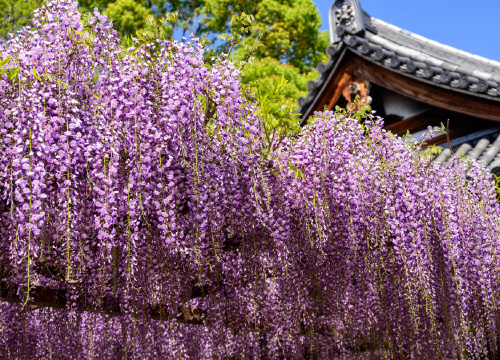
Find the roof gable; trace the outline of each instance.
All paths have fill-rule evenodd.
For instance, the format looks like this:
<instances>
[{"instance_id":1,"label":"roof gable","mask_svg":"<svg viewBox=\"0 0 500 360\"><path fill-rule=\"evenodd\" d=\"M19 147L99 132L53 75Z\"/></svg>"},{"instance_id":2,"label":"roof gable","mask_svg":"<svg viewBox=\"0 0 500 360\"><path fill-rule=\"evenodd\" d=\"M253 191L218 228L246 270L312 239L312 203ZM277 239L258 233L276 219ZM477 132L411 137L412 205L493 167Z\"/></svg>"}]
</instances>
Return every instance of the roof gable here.
<instances>
[{"instance_id":1,"label":"roof gable","mask_svg":"<svg viewBox=\"0 0 500 360\"><path fill-rule=\"evenodd\" d=\"M335 0L330 9L330 32L332 43L327 49L327 54L331 56L327 63L318 64L317 69L320 75L315 81L311 81L308 85L309 93L307 97L298 99L299 111L305 119L310 113L325 87L346 52L353 53L359 57L386 69L424 83L454 92L468 95L474 98L481 98L500 105L500 63L483 57L465 52L423 37L370 16L363 11L358 0Z\"/></svg>"}]
</instances>

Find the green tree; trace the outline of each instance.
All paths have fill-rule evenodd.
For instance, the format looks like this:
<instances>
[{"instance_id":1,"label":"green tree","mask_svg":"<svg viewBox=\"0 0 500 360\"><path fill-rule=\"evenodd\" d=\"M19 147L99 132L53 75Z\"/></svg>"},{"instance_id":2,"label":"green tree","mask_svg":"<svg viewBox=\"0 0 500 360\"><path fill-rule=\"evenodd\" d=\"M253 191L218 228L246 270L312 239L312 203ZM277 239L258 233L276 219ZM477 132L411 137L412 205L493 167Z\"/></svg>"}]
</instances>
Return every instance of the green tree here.
<instances>
[{"instance_id":1,"label":"green tree","mask_svg":"<svg viewBox=\"0 0 500 360\"><path fill-rule=\"evenodd\" d=\"M231 0L205 0L198 32L221 33L228 31L230 27L230 18L237 12L244 12L255 16L256 27L260 32L263 45L256 54L256 58L262 59L268 57L293 65L303 73L309 72L311 68L321 60L328 42L328 32L320 32L321 20L320 14L312 0L250 0L238 2Z\"/></svg>"},{"instance_id":2,"label":"green tree","mask_svg":"<svg viewBox=\"0 0 500 360\"><path fill-rule=\"evenodd\" d=\"M148 7L141 1L138 2L133 0L117 0L117 1L109 3L103 13L109 17L113 22L114 29L117 30L120 35L125 36L133 35L138 31L148 28L148 18L153 18L154 16L152 9Z\"/></svg>"},{"instance_id":3,"label":"green tree","mask_svg":"<svg viewBox=\"0 0 500 360\"><path fill-rule=\"evenodd\" d=\"M14 33L22 27L30 24L33 13L34 10L42 4L42 0L2 0L0 8L0 38L6 38L8 33Z\"/></svg>"},{"instance_id":4,"label":"green tree","mask_svg":"<svg viewBox=\"0 0 500 360\"><path fill-rule=\"evenodd\" d=\"M177 12L179 20L169 32L171 36L176 28L182 30L182 36L189 35L190 32L196 32L195 25L201 12L200 10L203 5L203 1L195 0L190 1L182 0L173 0L169 1L161 0L118 0L114 1L104 0L86 0L79 2L83 11L91 11L95 6L113 21L114 27L122 37L127 36L134 36L136 32L146 29L152 30L151 19L159 20L169 13Z\"/></svg>"},{"instance_id":5,"label":"green tree","mask_svg":"<svg viewBox=\"0 0 500 360\"><path fill-rule=\"evenodd\" d=\"M325 50L329 42L327 31L320 32L321 20L320 14L312 0L198 0L194 1L178 0L169 1L159 0L117 0L106 4L104 0L100 0L105 14L113 20L115 27L122 36L129 36L144 29L153 30L148 22L148 18L158 20L167 13L177 12L179 21L172 26L170 34L186 36L192 33L198 37L205 35L217 50L227 52L230 46L229 42L217 41L218 34L232 32L234 25L230 20L235 14L242 13L252 14L255 18L254 27L262 44L253 52L253 60L243 70L245 83L264 94L265 89L272 89L282 76L295 90L290 86L283 90L278 100L280 106L284 106L291 111L296 109L296 97L307 95L307 82L317 77L314 66L327 58ZM245 48L256 47L257 36L248 36L237 45L232 54L234 59L241 60L246 57Z\"/></svg>"},{"instance_id":6,"label":"green tree","mask_svg":"<svg viewBox=\"0 0 500 360\"><path fill-rule=\"evenodd\" d=\"M317 78L317 73L313 68L306 72L301 72L299 68L287 63L283 63L274 58L267 57L265 58L257 59L253 62L246 65L243 71L244 75L243 82L247 84L253 89L262 94L271 89L275 88L276 84L282 76L291 86L282 89L279 98L277 99L279 107L283 106L290 111L296 110L297 106L296 99L300 96L304 96L308 93L307 86L307 81Z\"/></svg>"},{"instance_id":7,"label":"green tree","mask_svg":"<svg viewBox=\"0 0 500 360\"><path fill-rule=\"evenodd\" d=\"M177 13L178 21L170 24L168 28L163 27L165 36L187 36L192 33L198 37L204 36L212 43L211 47L220 52L229 52L230 43L217 40L219 34L232 32L235 25L231 20L234 15L244 13L253 15L255 19L253 23L254 33L242 39L233 49L232 56L234 60L243 60L247 55L247 48L253 48L251 61L243 68L244 82L263 95L267 89L274 89L282 75L290 86L284 87L276 101L290 111L297 109L295 98L307 94L307 82L318 75L313 66L326 59L325 50L329 42L327 31L320 32L321 20L320 14L312 0L128 0L80 0L80 8L82 12L92 12L96 7L113 21L114 27L123 39L147 30L155 31L155 24L168 13ZM29 25L33 10L44 0L5 0L5 5L0 8L0 37L5 37L7 33L14 32L24 25ZM263 46L256 47L258 40Z\"/></svg>"},{"instance_id":8,"label":"green tree","mask_svg":"<svg viewBox=\"0 0 500 360\"><path fill-rule=\"evenodd\" d=\"M312 0L249 0L237 3L233 0L206 0L198 32L221 33L231 30L231 23L228 19L236 12L242 11L255 15L254 27L259 35L262 45L254 52L254 61L249 63L243 70L244 76L243 82L249 85L265 97L266 91L273 91L283 75L290 86L284 88L276 100L283 112L293 111L297 108L296 99L307 94L307 82L319 76L314 68L316 64L327 59L325 50L329 43L328 32L320 32L321 20L320 14ZM241 46L236 51L234 57L240 59L245 56L244 47L252 47L256 41L256 36L250 36L243 40ZM222 50L228 45L221 45Z\"/></svg>"}]
</instances>

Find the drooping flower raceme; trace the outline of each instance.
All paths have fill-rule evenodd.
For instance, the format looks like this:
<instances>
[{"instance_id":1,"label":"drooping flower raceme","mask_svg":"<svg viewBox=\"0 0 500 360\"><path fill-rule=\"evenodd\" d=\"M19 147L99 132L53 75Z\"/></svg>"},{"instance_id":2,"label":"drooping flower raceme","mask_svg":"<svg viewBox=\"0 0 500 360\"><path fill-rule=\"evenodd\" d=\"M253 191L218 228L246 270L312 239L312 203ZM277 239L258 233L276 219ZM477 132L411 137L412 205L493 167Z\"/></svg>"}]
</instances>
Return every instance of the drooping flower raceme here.
<instances>
[{"instance_id":1,"label":"drooping flower raceme","mask_svg":"<svg viewBox=\"0 0 500 360\"><path fill-rule=\"evenodd\" d=\"M35 15L33 30L27 27L0 47L0 58L9 59L0 82L0 298L0 353L6 358L129 358L133 359L206 358L481 358L498 356L499 210L489 176L479 164L455 160L444 167L434 166L420 148L386 132L377 118L364 123L329 112L317 113L297 139L287 139L275 150L270 150L254 102L239 82L239 71L223 56L207 66L202 47L195 38L185 43L157 40L122 49L110 22L96 11L82 26L76 2L48 1Z\"/></svg>"}]
</instances>

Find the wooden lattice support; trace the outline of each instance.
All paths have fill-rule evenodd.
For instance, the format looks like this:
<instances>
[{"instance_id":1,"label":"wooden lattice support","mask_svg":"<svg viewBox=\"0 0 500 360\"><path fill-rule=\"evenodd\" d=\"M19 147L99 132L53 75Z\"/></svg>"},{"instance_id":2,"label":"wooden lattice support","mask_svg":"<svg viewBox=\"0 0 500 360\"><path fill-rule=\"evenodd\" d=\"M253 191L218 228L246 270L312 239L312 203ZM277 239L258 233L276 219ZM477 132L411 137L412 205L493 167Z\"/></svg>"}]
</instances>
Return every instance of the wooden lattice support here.
<instances>
[{"instance_id":1,"label":"wooden lattice support","mask_svg":"<svg viewBox=\"0 0 500 360\"><path fill-rule=\"evenodd\" d=\"M42 307L46 307L63 309L67 307L67 290L63 289L56 289L48 287L38 286L30 289L30 296L29 307L32 311ZM80 303L74 308L78 311L86 311L117 316L131 315L138 316L137 314L128 314L121 311L119 302L114 299L106 298L101 302L101 306L97 308ZM203 324L202 317L202 310L188 306L180 306L176 312L180 311L181 315L177 316L177 320L182 323L199 325ZM25 299L18 295L19 286L14 284L2 281L0 283L0 301L14 303L23 303ZM158 320L168 320L172 319L172 311L161 304L152 304L144 315L147 318ZM198 287L194 287L192 297L198 297L205 296L208 292L203 292Z\"/></svg>"},{"instance_id":2,"label":"wooden lattice support","mask_svg":"<svg viewBox=\"0 0 500 360\"><path fill-rule=\"evenodd\" d=\"M189 306L179 306L178 309L168 309L165 305L159 304L151 304L146 312L143 316L153 319L160 320L169 320L173 318L172 313L182 313L176 317L179 322L187 324L194 324L199 325L203 324L202 313L200 309ZM65 289L59 289L43 286L35 286L30 289L30 298L29 305L31 310L35 310L42 307L58 308L63 309L67 307L67 299L68 291ZM117 299L109 298L104 298L98 308L90 306L84 301L80 301L75 308L78 311L87 311L119 316L128 315L138 316L138 315L123 313L120 308L120 304ZM19 297L19 285L5 281L0 281L0 301L14 303L23 303L26 299ZM211 285L205 284L192 286L191 291L190 299L203 297L219 291L223 285L223 281L219 281ZM222 251L227 252L232 251L239 248L241 244L241 239L234 237L228 237L224 242ZM51 272L47 264L44 263L37 266L37 272L44 276L51 278L57 281L61 280Z\"/></svg>"}]
</instances>

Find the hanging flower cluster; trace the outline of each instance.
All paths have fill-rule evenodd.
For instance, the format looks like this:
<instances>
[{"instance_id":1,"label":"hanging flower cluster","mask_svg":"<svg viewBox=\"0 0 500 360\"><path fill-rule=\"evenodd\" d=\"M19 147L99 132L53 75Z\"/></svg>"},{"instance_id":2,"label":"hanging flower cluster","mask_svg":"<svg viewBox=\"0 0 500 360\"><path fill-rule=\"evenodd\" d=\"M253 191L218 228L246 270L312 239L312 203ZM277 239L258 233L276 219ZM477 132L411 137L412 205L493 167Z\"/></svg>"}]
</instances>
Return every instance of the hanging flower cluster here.
<instances>
[{"instance_id":1,"label":"hanging flower cluster","mask_svg":"<svg viewBox=\"0 0 500 360\"><path fill-rule=\"evenodd\" d=\"M357 358L486 358L499 356L499 209L491 180L480 165L457 160L437 168L418 146L386 133L379 118L363 123L331 112L317 113L300 135L270 149L266 129L259 120L257 106L239 82L239 72L223 55L208 66L197 38L181 43L156 39L126 50L121 47L110 22L96 11L82 25L76 3L67 0L49 1L35 14L34 29L26 28L0 47L0 59L7 59L0 82L0 301L0 352L5 358L56 359L108 359Z\"/></svg>"}]
</instances>

